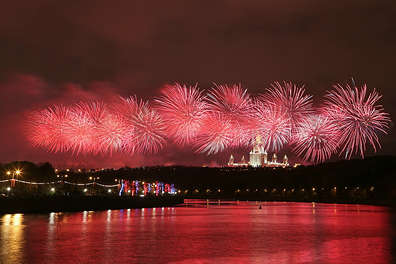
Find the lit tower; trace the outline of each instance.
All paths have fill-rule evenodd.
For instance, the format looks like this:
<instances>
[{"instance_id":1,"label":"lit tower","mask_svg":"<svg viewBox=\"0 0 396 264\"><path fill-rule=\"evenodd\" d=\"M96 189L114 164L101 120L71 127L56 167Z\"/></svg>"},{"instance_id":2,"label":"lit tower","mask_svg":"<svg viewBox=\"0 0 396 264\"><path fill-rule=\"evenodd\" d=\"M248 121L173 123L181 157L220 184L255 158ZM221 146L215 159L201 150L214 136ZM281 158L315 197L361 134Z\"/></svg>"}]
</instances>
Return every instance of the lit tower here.
<instances>
[{"instance_id":1,"label":"lit tower","mask_svg":"<svg viewBox=\"0 0 396 264\"><path fill-rule=\"evenodd\" d=\"M286 154L285 153L283 160L283 165L284 163L287 167L288 163L288 158Z\"/></svg>"},{"instance_id":2,"label":"lit tower","mask_svg":"<svg viewBox=\"0 0 396 264\"><path fill-rule=\"evenodd\" d=\"M274 153L272 158L272 162L275 163L277 162L277 157L276 153Z\"/></svg>"},{"instance_id":3,"label":"lit tower","mask_svg":"<svg viewBox=\"0 0 396 264\"><path fill-rule=\"evenodd\" d=\"M262 155L263 157L263 164L267 164L268 162L268 156L266 151L264 150Z\"/></svg>"},{"instance_id":4,"label":"lit tower","mask_svg":"<svg viewBox=\"0 0 396 264\"><path fill-rule=\"evenodd\" d=\"M234 158L232 154L231 154L228 164L229 166L233 166L234 162Z\"/></svg>"},{"instance_id":5,"label":"lit tower","mask_svg":"<svg viewBox=\"0 0 396 264\"><path fill-rule=\"evenodd\" d=\"M249 154L249 165L255 167L259 167L263 165L262 162L261 155L262 155L260 146L261 144L261 136L257 135L254 144L252 151Z\"/></svg>"}]
</instances>

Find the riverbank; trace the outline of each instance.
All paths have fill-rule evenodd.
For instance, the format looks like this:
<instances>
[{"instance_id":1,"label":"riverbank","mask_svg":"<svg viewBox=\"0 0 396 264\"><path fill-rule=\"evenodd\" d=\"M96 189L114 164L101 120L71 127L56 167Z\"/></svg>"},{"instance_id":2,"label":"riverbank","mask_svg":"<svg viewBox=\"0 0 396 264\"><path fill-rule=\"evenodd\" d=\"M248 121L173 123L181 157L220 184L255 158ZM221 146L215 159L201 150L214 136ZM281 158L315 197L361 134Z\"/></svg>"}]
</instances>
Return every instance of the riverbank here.
<instances>
[{"instance_id":1,"label":"riverbank","mask_svg":"<svg viewBox=\"0 0 396 264\"><path fill-rule=\"evenodd\" d=\"M396 205L395 200L389 195L384 195L384 193L372 186L370 187L320 187L316 186L295 188L296 187L285 186L267 187L257 186L256 188L236 189L229 188L227 189L205 189L201 191L197 189L186 189L181 191L184 195L185 199L197 199L220 200L259 201L278 202L309 202L324 203L347 204L362 204L371 205L390 206L394 207Z\"/></svg>"},{"instance_id":2,"label":"riverbank","mask_svg":"<svg viewBox=\"0 0 396 264\"><path fill-rule=\"evenodd\" d=\"M165 207L173 206L183 203L183 198L180 196L172 196L139 197L91 196L44 196L38 197L34 196L28 197L4 197L0 198L0 213L34 213L57 212L82 211L116 209L138 208Z\"/></svg>"},{"instance_id":3,"label":"riverbank","mask_svg":"<svg viewBox=\"0 0 396 264\"><path fill-rule=\"evenodd\" d=\"M212 197L204 196L189 196L185 198L184 203L187 204L191 203L191 201L202 201L199 203L214 204L221 204L229 202L241 202L245 201L254 202L276 202L299 203L310 203L333 204L346 204L364 205L383 206L387 207L396 208L396 203L392 200L359 200L337 199L333 199L329 200L323 199L311 199L307 198L303 199L291 199L269 198L265 198L258 196L240 196L236 198L227 196L210 196Z\"/></svg>"}]
</instances>

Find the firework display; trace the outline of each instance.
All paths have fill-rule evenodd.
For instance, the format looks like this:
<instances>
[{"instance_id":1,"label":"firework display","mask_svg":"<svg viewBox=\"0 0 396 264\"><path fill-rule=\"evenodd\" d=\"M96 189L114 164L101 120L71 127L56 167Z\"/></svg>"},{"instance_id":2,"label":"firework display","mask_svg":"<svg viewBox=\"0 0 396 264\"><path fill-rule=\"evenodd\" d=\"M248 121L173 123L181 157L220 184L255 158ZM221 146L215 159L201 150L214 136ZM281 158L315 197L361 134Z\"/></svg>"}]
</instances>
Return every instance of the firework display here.
<instances>
[{"instance_id":1,"label":"firework display","mask_svg":"<svg viewBox=\"0 0 396 264\"><path fill-rule=\"evenodd\" d=\"M167 127L168 135L174 139L176 143L183 145L191 143L197 136L202 127L202 125L207 113L207 105L205 101L202 92L197 89L197 85L190 87L183 86L178 84L173 85L168 85L162 92L162 96L154 100L158 104L157 109L162 118L165 122Z\"/></svg>"},{"instance_id":2,"label":"firework display","mask_svg":"<svg viewBox=\"0 0 396 264\"><path fill-rule=\"evenodd\" d=\"M250 122L254 114L253 103L251 98L246 89L242 89L241 84L227 85L215 85L215 87L209 92L207 97L208 105L208 111L216 115L221 115L223 121L228 123L228 132L231 136L229 143L229 147L234 147L247 146L254 135L251 135Z\"/></svg>"},{"instance_id":3,"label":"firework display","mask_svg":"<svg viewBox=\"0 0 396 264\"><path fill-rule=\"evenodd\" d=\"M290 132L294 135L297 130L303 121L304 123L309 116L309 115L313 113L312 100L312 96L305 94L304 86L299 86L291 82L284 81L282 85L280 82L274 82L271 87L267 89L267 93L260 95L261 100L266 104L272 104L276 105L281 112L285 113L285 118L289 124L291 128Z\"/></svg>"},{"instance_id":4,"label":"firework display","mask_svg":"<svg viewBox=\"0 0 396 264\"><path fill-rule=\"evenodd\" d=\"M352 87L348 84L344 87L339 84L333 86L334 89L330 91L326 94L326 105L328 109L328 114L334 121L340 129L341 133L340 135L341 151L345 153L345 158L350 158L352 154L359 152L363 158L368 141L376 152L377 146L380 147L378 132L386 133L390 120L389 114L384 112L382 105L376 104L382 96L374 89L371 93L367 93L367 86L365 85L359 89L358 87Z\"/></svg>"},{"instance_id":5,"label":"firework display","mask_svg":"<svg viewBox=\"0 0 396 264\"><path fill-rule=\"evenodd\" d=\"M76 154L110 154L114 152L123 152L132 155L136 153L152 153L159 152L170 142L193 150L200 153L215 154L230 148L246 147L251 145L256 136L260 136L264 149L276 152L287 146L298 156L304 160L315 163L323 162L335 154L344 154L345 159L357 154L363 157L368 144L372 146L375 152L380 147L379 134L386 133L391 120L379 102L381 95L375 90L369 92L365 84L361 87L337 84L325 95L323 104L317 108L313 107L313 97L305 92L304 86L300 86L291 82L275 82L263 93L253 98L240 84L226 85L216 85L205 94L196 86L188 86L179 84L167 85L153 102L141 100L135 97L123 98L111 102L89 101L80 102L70 105L53 105L43 109L33 111L28 115L26 126L27 139L36 147L40 147L52 152L70 152Z\"/></svg>"},{"instance_id":6,"label":"firework display","mask_svg":"<svg viewBox=\"0 0 396 264\"><path fill-rule=\"evenodd\" d=\"M323 114L319 114L317 115L313 115L308 118L302 122L297 131L294 149L295 153L307 160L310 160L314 162L322 162L330 158L331 155L336 151L339 144L339 140L341 131L340 130L336 123L327 116Z\"/></svg>"},{"instance_id":7,"label":"firework display","mask_svg":"<svg viewBox=\"0 0 396 264\"><path fill-rule=\"evenodd\" d=\"M254 134L261 136L263 143L264 148L267 150L276 152L280 150L283 146L289 142L291 134L291 124L288 117L287 113L280 107L276 104L263 101L258 101L256 104L256 110L254 126Z\"/></svg>"}]
</instances>

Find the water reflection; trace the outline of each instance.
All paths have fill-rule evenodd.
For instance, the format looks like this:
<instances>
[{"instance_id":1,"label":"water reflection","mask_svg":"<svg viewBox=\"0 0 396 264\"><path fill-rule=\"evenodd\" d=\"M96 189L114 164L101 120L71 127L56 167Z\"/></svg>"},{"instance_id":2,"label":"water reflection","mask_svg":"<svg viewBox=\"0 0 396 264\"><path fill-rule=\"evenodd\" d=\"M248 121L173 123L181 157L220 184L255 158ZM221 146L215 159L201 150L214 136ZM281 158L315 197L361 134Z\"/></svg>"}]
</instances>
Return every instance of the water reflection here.
<instances>
[{"instance_id":1,"label":"water reflection","mask_svg":"<svg viewBox=\"0 0 396 264\"><path fill-rule=\"evenodd\" d=\"M23 248L25 242L23 236L23 232L24 226L22 225L23 219L23 214L6 214L1 217L1 263L21 263L23 258Z\"/></svg>"},{"instance_id":2,"label":"water reflection","mask_svg":"<svg viewBox=\"0 0 396 264\"><path fill-rule=\"evenodd\" d=\"M45 215L35 215L9 214L1 216L1 244L0 263L108 263L115 262L138 263L371 263L392 263L391 249L392 229L390 219L390 212L387 208L361 205L331 205L312 203L296 203L246 202L230 203L205 200L182 207L170 208L134 209L99 211L87 211L75 213L52 213ZM262 209L258 208L261 203Z\"/></svg>"}]
</instances>

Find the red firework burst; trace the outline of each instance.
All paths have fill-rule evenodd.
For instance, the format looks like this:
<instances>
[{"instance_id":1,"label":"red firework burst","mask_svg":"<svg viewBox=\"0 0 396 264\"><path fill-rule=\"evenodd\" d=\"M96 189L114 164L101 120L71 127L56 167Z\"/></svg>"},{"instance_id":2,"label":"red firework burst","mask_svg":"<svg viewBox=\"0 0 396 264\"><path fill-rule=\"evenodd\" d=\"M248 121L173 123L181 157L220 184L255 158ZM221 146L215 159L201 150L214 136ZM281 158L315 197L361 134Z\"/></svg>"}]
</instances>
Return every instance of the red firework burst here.
<instances>
[{"instance_id":1,"label":"red firework burst","mask_svg":"<svg viewBox=\"0 0 396 264\"><path fill-rule=\"evenodd\" d=\"M128 127L125 124L124 120L119 112L113 111L108 108L106 108L105 112L102 119L98 123L96 132L96 136L98 141L97 144L101 152L106 153L112 153L113 151L117 151L122 150L127 132Z\"/></svg>"},{"instance_id":2,"label":"red firework burst","mask_svg":"<svg viewBox=\"0 0 396 264\"><path fill-rule=\"evenodd\" d=\"M304 160L316 163L320 163L330 158L333 153L337 150L339 143L340 130L336 123L327 116L323 114L318 115L312 115L303 121L298 128L294 142L295 145L293 149L297 155L303 158Z\"/></svg>"},{"instance_id":3,"label":"red firework burst","mask_svg":"<svg viewBox=\"0 0 396 264\"><path fill-rule=\"evenodd\" d=\"M97 131L98 125L103 118L105 111L104 103L95 101L96 102L81 102L73 106L70 110L70 120L68 121L64 131L67 139L67 143L72 151L77 154L82 153L98 153L101 147L97 135Z\"/></svg>"},{"instance_id":4,"label":"red firework burst","mask_svg":"<svg viewBox=\"0 0 396 264\"><path fill-rule=\"evenodd\" d=\"M233 136L231 123L229 119L224 118L224 116L217 112L215 112L207 115L203 121L203 128L198 137L196 141L197 150L195 151L202 153L206 153L207 155L214 154L220 152L229 147L232 142Z\"/></svg>"},{"instance_id":5,"label":"red firework burst","mask_svg":"<svg viewBox=\"0 0 396 264\"><path fill-rule=\"evenodd\" d=\"M312 102L312 96L305 94L304 86L298 86L292 82L288 82L284 81L283 85L278 82L274 82L271 87L267 89L267 93L260 96L262 101L266 101L268 105L272 103L280 108L280 111L286 113L286 116L290 123L291 128L291 132L294 133L299 126L309 115L313 113Z\"/></svg>"},{"instance_id":6,"label":"red firework burst","mask_svg":"<svg viewBox=\"0 0 396 264\"><path fill-rule=\"evenodd\" d=\"M267 150L276 152L280 150L284 145L288 143L291 133L291 125L289 121L286 113L282 111L282 108L272 103L258 101L256 105L257 113L256 111L255 129L255 133L261 136L262 140L263 147Z\"/></svg>"},{"instance_id":7,"label":"red firework burst","mask_svg":"<svg viewBox=\"0 0 396 264\"><path fill-rule=\"evenodd\" d=\"M386 134L390 121L389 114L384 112L382 105L376 104L382 96L378 94L376 90L372 91L371 93L367 93L367 87L365 84L360 88L347 85L343 86L339 84L333 86L334 89L326 93L328 112L341 130L341 136L340 140L342 145L342 149L341 153L345 152L345 157L349 159L354 153L359 153L363 158L365 150L368 141L375 151L380 145L377 133L381 132Z\"/></svg>"},{"instance_id":8,"label":"red firework burst","mask_svg":"<svg viewBox=\"0 0 396 264\"><path fill-rule=\"evenodd\" d=\"M240 85L235 84L230 86L226 85L216 85L207 96L208 104L208 110L213 113L217 113L222 116L222 120L228 122L222 127L230 126L230 133L232 133L231 147L247 146L250 142L252 138L251 135L251 128L250 124L255 112L253 103L246 89L244 91Z\"/></svg>"},{"instance_id":9,"label":"red firework burst","mask_svg":"<svg viewBox=\"0 0 396 264\"><path fill-rule=\"evenodd\" d=\"M132 123L134 131L133 132L133 137L129 140L134 147L136 151L144 153L153 153L157 152L162 149L166 142L165 134L166 130L166 126L160 115L154 110L150 108L148 102L138 104L139 108L136 113L130 116L130 122Z\"/></svg>"},{"instance_id":10,"label":"red firework burst","mask_svg":"<svg viewBox=\"0 0 396 264\"><path fill-rule=\"evenodd\" d=\"M135 120L136 116L144 104L141 100L140 102L136 97L130 97L126 98L120 97L120 100L113 105L114 112L116 112L117 116L124 125L123 132L123 138L122 149L131 154L135 153L136 147L134 139L135 135Z\"/></svg>"},{"instance_id":11,"label":"red firework burst","mask_svg":"<svg viewBox=\"0 0 396 264\"><path fill-rule=\"evenodd\" d=\"M28 125L26 128L28 140L35 146L39 147L43 147L53 152L61 152L66 151L70 148L66 143L67 139L66 139L64 131L70 114L69 109L62 105L55 105L40 111L35 111L28 116Z\"/></svg>"},{"instance_id":12,"label":"red firework burst","mask_svg":"<svg viewBox=\"0 0 396 264\"><path fill-rule=\"evenodd\" d=\"M175 83L176 84L167 86L162 92L162 96L155 100L158 104L157 108L162 117L167 125L167 130L170 136L174 138L175 142L182 145L190 143L195 139L201 128L203 120L207 113L207 105L201 92L198 90L197 85L189 87Z\"/></svg>"}]
</instances>

